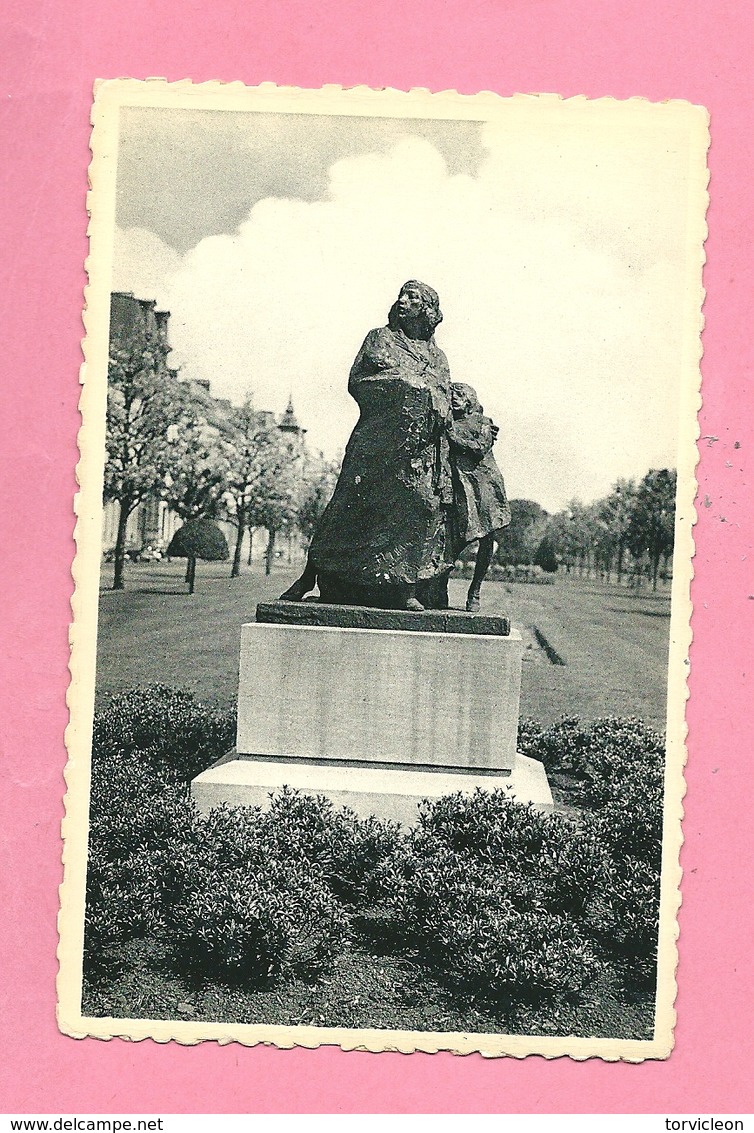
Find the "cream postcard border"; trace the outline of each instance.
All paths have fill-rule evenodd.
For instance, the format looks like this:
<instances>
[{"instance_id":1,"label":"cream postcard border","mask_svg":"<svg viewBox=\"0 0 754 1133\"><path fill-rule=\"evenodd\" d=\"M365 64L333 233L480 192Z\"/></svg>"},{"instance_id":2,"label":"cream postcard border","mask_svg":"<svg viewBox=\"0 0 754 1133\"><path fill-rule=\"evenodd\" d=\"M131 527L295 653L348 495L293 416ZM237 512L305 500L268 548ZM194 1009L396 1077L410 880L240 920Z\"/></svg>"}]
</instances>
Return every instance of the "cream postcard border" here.
<instances>
[{"instance_id":1,"label":"cream postcard border","mask_svg":"<svg viewBox=\"0 0 754 1133\"><path fill-rule=\"evenodd\" d=\"M194 1044L205 1040L313 1048L329 1043L345 1050L478 1053L488 1057L536 1055L635 1062L669 1057L673 1043L681 869L679 862L683 810L688 652L692 636L690 627L694 508L700 390L703 244L706 236L708 120L706 109L679 100L656 104L639 98L626 100L573 98L563 101L556 95L460 95L453 91L346 89L327 85L316 92L265 84L252 89L236 83L117 79L97 82L92 115L90 186L88 197L90 252L86 265L89 279L85 299L81 410L77 475L73 613L70 669L66 812L62 823L64 876L59 917L58 1023L62 1032L73 1037L146 1039ZM109 303L115 221L115 188L119 106L134 106L494 121L511 111L536 126L544 104L567 106L576 114L593 115L621 108L628 126L650 115L668 120L688 137L689 169L683 357L680 406L675 558L671 611L659 957L654 1039L637 1040L328 1028L82 1017L81 1012L82 966L91 743L95 682L107 381Z\"/></svg>"}]
</instances>

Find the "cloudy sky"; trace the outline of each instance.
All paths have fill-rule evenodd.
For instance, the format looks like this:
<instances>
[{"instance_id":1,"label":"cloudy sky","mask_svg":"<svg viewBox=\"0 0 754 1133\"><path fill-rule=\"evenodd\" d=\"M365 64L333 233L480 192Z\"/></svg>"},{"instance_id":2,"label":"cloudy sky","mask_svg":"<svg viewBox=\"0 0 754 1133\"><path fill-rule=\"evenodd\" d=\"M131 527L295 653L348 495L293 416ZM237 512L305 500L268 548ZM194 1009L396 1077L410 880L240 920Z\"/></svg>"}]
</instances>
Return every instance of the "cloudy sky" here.
<instances>
[{"instance_id":1,"label":"cloudy sky","mask_svg":"<svg viewBox=\"0 0 754 1133\"><path fill-rule=\"evenodd\" d=\"M358 413L346 390L349 368L367 330L385 323L389 307L405 279L419 278L439 290L445 320L436 332L455 379L473 384L501 430L496 452L512 496L532 498L554 511L576 495L587 501L606 493L616 478L676 464L678 392L682 363L682 295L692 285L686 264L689 149L663 119L650 115L626 132L618 103L613 125L550 103L535 120L500 117L494 123L137 108L121 108L113 289L131 291L171 311L172 362L188 377L210 379L214 394L238 401L250 390L258 407L282 411L290 394L313 447L335 456L343 449Z\"/></svg>"}]
</instances>

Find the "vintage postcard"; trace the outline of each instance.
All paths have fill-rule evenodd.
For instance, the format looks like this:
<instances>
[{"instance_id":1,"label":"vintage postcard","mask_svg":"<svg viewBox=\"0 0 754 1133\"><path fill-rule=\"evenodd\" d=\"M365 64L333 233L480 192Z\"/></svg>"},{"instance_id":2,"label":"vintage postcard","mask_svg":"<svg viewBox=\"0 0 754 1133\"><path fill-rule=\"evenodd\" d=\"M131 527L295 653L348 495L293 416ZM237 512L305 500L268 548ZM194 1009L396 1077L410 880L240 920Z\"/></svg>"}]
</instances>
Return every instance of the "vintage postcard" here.
<instances>
[{"instance_id":1,"label":"vintage postcard","mask_svg":"<svg viewBox=\"0 0 754 1133\"><path fill-rule=\"evenodd\" d=\"M709 130L706 110L684 102L458 94L109 80L95 87L72 648L58 1021L66 1035L360 1049L634 1060L668 1057L673 1045L687 676Z\"/></svg>"}]
</instances>

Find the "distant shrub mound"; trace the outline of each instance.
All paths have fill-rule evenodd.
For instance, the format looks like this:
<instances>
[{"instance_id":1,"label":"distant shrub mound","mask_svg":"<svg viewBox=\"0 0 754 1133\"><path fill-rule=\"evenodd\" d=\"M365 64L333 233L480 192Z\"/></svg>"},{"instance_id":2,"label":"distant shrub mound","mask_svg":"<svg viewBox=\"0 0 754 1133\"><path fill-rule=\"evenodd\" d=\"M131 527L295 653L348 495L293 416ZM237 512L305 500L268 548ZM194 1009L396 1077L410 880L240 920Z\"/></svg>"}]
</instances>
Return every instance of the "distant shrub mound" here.
<instances>
[{"instance_id":1,"label":"distant shrub mound","mask_svg":"<svg viewBox=\"0 0 754 1133\"><path fill-rule=\"evenodd\" d=\"M175 532L167 551L167 557L195 559L201 559L207 561L226 561L229 557L229 548L224 535L216 523L206 518L190 519Z\"/></svg>"},{"instance_id":2,"label":"distant shrub mound","mask_svg":"<svg viewBox=\"0 0 754 1133\"><path fill-rule=\"evenodd\" d=\"M556 563L554 568L549 564L545 567L538 564L494 564L490 566L486 577L488 581L509 582L522 582L546 585L553 585L555 580ZM472 578L474 569L474 561L464 560L457 564L455 577L462 578Z\"/></svg>"}]
</instances>

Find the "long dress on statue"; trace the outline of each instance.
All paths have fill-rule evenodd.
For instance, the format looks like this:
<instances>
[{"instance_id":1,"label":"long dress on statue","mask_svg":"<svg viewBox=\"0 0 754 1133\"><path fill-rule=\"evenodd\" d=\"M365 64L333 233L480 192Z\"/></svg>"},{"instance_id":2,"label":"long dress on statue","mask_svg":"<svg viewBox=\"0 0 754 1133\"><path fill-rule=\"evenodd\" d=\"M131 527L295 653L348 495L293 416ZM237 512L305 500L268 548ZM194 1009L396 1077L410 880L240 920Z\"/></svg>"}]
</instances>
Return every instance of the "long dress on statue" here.
<instances>
[{"instance_id":1,"label":"long dress on statue","mask_svg":"<svg viewBox=\"0 0 754 1133\"><path fill-rule=\"evenodd\" d=\"M453 494L447 428L450 421L450 375L446 357L433 341L411 339L401 331L385 327L369 331L350 372L349 391L359 405L360 415L347 446L334 495L320 519L309 553L318 573L324 600L389 604L396 587L428 583L446 575L454 563L451 517Z\"/></svg>"},{"instance_id":2,"label":"long dress on statue","mask_svg":"<svg viewBox=\"0 0 754 1133\"><path fill-rule=\"evenodd\" d=\"M480 411L473 411L454 420L449 430L449 436L455 493L454 515L458 554L466 545L490 534L499 536L512 520L503 477L492 453L495 437L493 421Z\"/></svg>"}]
</instances>

